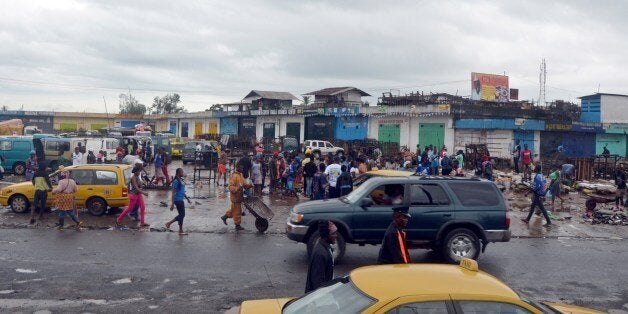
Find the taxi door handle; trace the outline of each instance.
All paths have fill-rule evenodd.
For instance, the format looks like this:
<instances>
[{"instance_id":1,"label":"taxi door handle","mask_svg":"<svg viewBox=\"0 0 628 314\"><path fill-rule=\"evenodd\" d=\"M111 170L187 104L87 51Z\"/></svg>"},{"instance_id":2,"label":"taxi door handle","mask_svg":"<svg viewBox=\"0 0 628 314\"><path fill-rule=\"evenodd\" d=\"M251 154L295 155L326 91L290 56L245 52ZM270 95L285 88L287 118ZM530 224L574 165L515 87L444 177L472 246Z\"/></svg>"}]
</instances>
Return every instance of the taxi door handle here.
<instances>
[{"instance_id":1,"label":"taxi door handle","mask_svg":"<svg viewBox=\"0 0 628 314\"><path fill-rule=\"evenodd\" d=\"M87 190L93 190L93 188L87 188Z\"/></svg>"}]
</instances>

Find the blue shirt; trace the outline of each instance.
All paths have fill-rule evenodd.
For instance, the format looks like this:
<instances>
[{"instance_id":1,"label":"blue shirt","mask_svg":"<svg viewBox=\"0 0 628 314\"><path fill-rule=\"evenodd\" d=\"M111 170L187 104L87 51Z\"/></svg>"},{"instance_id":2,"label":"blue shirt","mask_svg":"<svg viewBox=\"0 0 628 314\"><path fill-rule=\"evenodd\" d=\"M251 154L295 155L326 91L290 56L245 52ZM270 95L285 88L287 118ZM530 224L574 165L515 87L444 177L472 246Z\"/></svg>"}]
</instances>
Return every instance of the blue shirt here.
<instances>
[{"instance_id":1,"label":"blue shirt","mask_svg":"<svg viewBox=\"0 0 628 314\"><path fill-rule=\"evenodd\" d=\"M175 178L172 183L172 185L174 196L174 201L183 201L185 197L185 186L181 179Z\"/></svg>"},{"instance_id":2,"label":"blue shirt","mask_svg":"<svg viewBox=\"0 0 628 314\"><path fill-rule=\"evenodd\" d=\"M540 173L539 173L535 176L534 181L534 187L533 189L536 195L541 196L545 195L545 189L544 189L547 182L544 176Z\"/></svg>"},{"instance_id":3,"label":"blue shirt","mask_svg":"<svg viewBox=\"0 0 628 314\"><path fill-rule=\"evenodd\" d=\"M157 154L155 157L154 161L154 165L156 168L160 168L163 164L163 160L161 156L161 154Z\"/></svg>"}]
</instances>

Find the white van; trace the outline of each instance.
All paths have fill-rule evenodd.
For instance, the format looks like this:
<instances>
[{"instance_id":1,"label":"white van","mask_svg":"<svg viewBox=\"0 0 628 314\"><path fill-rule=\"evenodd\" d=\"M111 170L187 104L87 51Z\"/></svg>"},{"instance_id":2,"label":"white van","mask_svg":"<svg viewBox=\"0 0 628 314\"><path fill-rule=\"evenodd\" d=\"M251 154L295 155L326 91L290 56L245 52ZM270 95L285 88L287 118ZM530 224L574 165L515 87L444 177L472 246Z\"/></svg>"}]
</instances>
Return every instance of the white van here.
<instances>
[{"instance_id":1,"label":"white van","mask_svg":"<svg viewBox=\"0 0 628 314\"><path fill-rule=\"evenodd\" d=\"M114 138L72 138L71 141L72 153L75 147L79 147L81 152L83 152L83 163L86 164L87 162L87 152L91 150L96 156L101 149L105 152L105 161L116 161L116 149L119 145L119 140Z\"/></svg>"}]
</instances>

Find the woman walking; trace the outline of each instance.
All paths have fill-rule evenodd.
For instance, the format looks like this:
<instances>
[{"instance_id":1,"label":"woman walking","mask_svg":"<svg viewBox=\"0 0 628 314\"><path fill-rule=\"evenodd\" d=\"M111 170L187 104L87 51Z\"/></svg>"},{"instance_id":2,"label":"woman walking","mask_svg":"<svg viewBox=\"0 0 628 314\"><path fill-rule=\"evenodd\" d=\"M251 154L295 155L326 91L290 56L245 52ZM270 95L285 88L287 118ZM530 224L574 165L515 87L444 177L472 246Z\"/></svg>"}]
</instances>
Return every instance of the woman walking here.
<instances>
[{"instance_id":1,"label":"woman walking","mask_svg":"<svg viewBox=\"0 0 628 314\"><path fill-rule=\"evenodd\" d=\"M182 168L177 168L176 170L175 177L172 183L172 202L170 207L170 211L173 211L175 205L177 210L178 215L173 219L165 224L166 229L170 229L171 224L177 221L179 226L179 235L188 235L183 230L183 220L185 216L185 207L184 198L188 200L188 203L192 203L185 193L185 183L183 180L184 173Z\"/></svg>"},{"instance_id":2,"label":"woman walking","mask_svg":"<svg viewBox=\"0 0 628 314\"><path fill-rule=\"evenodd\" d=\"M259 157L254 158L251 171L252 175L252 179L254 186L254 195L257 196L261 196L262 194L262 165L260 162L261 156Z\"/></svg>"},{"instance_id":3,"label":"woman walking","mask_svg":"<svg viewBox=\"0 0 628 314\"><path fill-rule=\"evenodd\" d=\"M58 230L63 230L64 224L64 220L66 212L76 224L75 228L78 232L80 229L81 223L76 216L74 212L74 197L77 190L77 186L75 181L69 177L69 172L62 170L60 176L61 178L56 188L52 192L55 196L55 207L58 211L59 219L57 226Z\"/></svg>"},{"instance_id":4,"label":"woman walking","mask_svg":"<svg viewBox=\"0 0 628 314\"><path fill-rule=\"evenodd\" d=\"M140 177L143 168L142 164L137 163L134 167L132 171L133 175L128 186L129 200L129 204L119 216L116 220L116 226L121 227L120 223L124 217L130 213L138 203L140 208L140 227L146 227L151 226L145 222L145 204L143 196L148 194L142 190L142 185Z\"/></svg>"}]
</instances>

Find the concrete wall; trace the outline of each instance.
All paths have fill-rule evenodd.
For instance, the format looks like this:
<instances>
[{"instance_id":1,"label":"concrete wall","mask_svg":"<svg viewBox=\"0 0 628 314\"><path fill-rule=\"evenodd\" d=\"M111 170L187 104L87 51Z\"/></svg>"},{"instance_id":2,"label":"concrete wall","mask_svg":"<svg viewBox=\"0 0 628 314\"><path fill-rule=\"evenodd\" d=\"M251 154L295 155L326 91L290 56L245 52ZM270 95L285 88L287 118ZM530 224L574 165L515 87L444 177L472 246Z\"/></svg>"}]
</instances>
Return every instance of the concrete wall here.
<instances>
[{"instance_id":1,"label":"concrete wall","mask_svg":"<svg viewBox=\"0 0 628 314\"><path fill-rule=\"evenodd\" d=\"M605 95L601 95L601 123L628 123L628 96Z\"/></svg>"}]
</instances>

